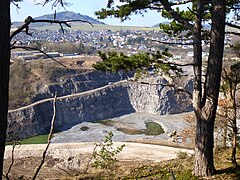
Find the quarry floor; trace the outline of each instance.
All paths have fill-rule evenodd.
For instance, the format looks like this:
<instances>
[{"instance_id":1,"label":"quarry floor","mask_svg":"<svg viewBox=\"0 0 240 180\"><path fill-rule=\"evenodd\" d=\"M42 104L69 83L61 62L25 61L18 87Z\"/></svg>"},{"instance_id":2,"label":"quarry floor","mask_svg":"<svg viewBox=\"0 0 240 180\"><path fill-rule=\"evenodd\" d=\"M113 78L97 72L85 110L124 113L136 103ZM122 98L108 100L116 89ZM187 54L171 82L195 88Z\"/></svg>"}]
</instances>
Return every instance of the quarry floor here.
<instances>
[{"instance_id":1,"label":"quarry floor","mask_svg":"<svg viewBox=\"0 0 240 180\"><path fill-rule=\"evenodd\" d=\"M137 113L128 114L123 116L118 117L109 119L106 121L111 121L111 125L107 125L97 122L92 123L90 122L84 122L74 126L68 130L58 133L54 134L52 141L54 143L58 143L81 142L99 142L103 141L105 136L111 131L113 134L113 141L119 142L128 141L145 141L143 140L149 141L154 140L165 141L169 139L169 133L175 132L180 135L183 129L187 128L186 118L194 114L191 112L178 114L164 115L157 115L146 113L137 112ZM141 130L146 128L145 122L150 122L154 122L160 124L163 129L164 129L165 133L158 135L152 136L148 136L144 134L128 134L119 130L119 129L136 130ZM84 131L81 129L85 127L89 128Z\"/></svg>"},{"instance_id":2,"label":"quarry floor","mask_svg":"<svg viewBox=\"0 0 240 180\"><path fill-rule=\"evenodd\" d=\"M173 115L167 115L159 116L151 114L141 113L135 113L111 119L111 121L116 122L111 127L100 123L93 123L85 122L77 125L66 131L55 134L47 153L47 158L40 173L40 178L54 178L62 176L72 175L68 173L74 173L82 171L89 165L87 165L91 160L93 151L97 143L101 142L110 130L114 133L113 139L114 143L113 147L117 147L124 144L123 151L115 157L126 167L126 163L132 166L137 166L146 163L155 163L176 158L179 152L186 152L189 154L193 154L193 150L187 149L180 145L182 143L170 143L170 147L168 142L170 138L168 134L176 130L177 134L181 132L187 125L185 118L193 114L192 112ZM35 169L40 162L46 144L41 144L37 145L23 145L14 149L14 164L10 174L13 179L18 178L22 175L27 177L31 177ZM156 136L148 136L144 134L129 135L117 130L117 128L138 129L145 129L145 121L152 121L160 124L166 133ZM11 163L12 151L12 146L6 146L4 167L4 171L6 172ZM88 130L80 130L83 126L88 127ZM167 142L162 146L162 142Z\"/></svg>"}]
</instances>

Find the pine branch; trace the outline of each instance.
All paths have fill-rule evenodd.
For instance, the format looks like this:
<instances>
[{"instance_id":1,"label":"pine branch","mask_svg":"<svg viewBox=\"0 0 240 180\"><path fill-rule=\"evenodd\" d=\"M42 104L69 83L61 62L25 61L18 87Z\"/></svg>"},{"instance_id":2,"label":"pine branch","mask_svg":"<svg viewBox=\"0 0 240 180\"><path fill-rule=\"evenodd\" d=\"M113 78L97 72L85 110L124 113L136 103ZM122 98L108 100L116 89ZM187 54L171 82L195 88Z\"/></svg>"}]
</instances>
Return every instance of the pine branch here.
<instances>
[{"instance_id":1,"label":"pine branch","mask_svg":"<svg viewBox=\"0 0 240 180\"><path fill-rule=\"evenodd\" d=\"M188 20L184 18L174 10L171 6L172 6L169 1L165 0L160 0L161 3L166 11L168 11L169 14L180 23L187 29L191 31L192 29L193 31L194 27L192 24L190 24Z\"/></svg>"}]
</instances>

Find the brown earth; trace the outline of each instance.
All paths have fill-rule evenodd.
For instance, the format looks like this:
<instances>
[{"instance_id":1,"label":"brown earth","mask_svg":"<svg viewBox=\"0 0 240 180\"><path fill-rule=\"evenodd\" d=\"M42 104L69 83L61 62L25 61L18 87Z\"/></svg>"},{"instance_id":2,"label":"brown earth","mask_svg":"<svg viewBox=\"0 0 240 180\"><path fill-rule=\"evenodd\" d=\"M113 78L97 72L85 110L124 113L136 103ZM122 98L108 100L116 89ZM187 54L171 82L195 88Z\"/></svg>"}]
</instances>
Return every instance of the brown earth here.
<instances>
[{"instance_id":1,"label":"brown earth","mask_svg":"<svg viewBox=\"0 0 240 180\"><path fill-rule=\"evenodd\" d=\"M51 144L47 154L47 157L38 177L40 179L61 179L67 176L73 176L81 174L84 176L86 169L88 174L95 174L100 172L99 170L91 167L92 157L92 153L96 143L88 142L90 143L73 143ZM164 161L176 158L177 154L180 152L186 152L191 155L194 151L184 149L162 146L150 144L134 143L124 142L116 142L113 147L116 147L125 144L123 151L116 157L119 161L114 169L117 173L121 172L120 175L128 174L130 169L134 167L138 167L145 164L150 164L152 165ZM14 154L14 163L10 174L9 175L10 179L31 179L37 166L38 166L41 160L42 154L44 150L46 145L39 144L41 145L23 145L15 149ZM12 147L7 145L6 149L4 167L4 172L6 173L12 161L11 157L12 151Z\"/></svg>"}]
</instances>

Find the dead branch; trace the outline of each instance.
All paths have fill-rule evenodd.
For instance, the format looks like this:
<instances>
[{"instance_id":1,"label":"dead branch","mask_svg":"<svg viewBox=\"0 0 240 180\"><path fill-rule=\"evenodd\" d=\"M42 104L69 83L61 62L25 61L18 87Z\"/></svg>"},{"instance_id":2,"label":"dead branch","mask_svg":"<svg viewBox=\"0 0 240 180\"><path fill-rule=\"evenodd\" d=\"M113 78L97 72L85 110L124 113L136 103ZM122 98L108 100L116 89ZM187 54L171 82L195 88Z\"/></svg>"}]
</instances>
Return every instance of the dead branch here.
<instances>
[{"instance_id":1,"label":"dead branch","mask_svg":"<svg viewBox=\"0 0 240 180\"><path fill-rule=\"evenodd\" d=\"M170 62L163 62L163 64L169 64L170 65L183 67L186 66L192 66L197 65L193 63L181 64Z\"/></svg>"},{"instance_id":2,"label":"dead branch","mask_svg":"<svg viewBox=\"0 0 240 180\"><path fill-rule=\"evenodd\" d=\"M10 2L18 9L20 9L20 7L17 3L12 0Z\"/></svg>"},{"instance_id":3,"label":"dead branch","mask_svg":"<svg viewBox=\"0 0 240 180\"><path fill-rule=\"evenodd\" d=\"M240 36L240 33L236 32L226 31L225 34L230 34Z\"/></svg>"},{"instance_id":4,"label":"dead branch","mask_svg":"<svg viewBox=\"0 0 240 180\"><path fill-rule=\"evenodd\" d=\"M89 168L90 164L94 157L94 153L95 153L98 146L99 145L95 144L93 151L90 158L89 159L86 166L85 171L84 169L83 173L87 173L87 172Z\"/></svg>"},{"instance_id":5,"label":"dead branch","mask_svg":"<svg viewBox=\"0 0 240 180\"><path fill-rule=\"evenodd\" d=\"M10 40L12 40L14 36L15 36L21 32L25 31L26 34L31 36L31 33L29 33L29 25L33 23L48 23L53 24L51 23L58 24L59 24L63 33L64 33L63 25L67 26L67 27L71 28L71 25L68 23L75 22L80 22L87 23L91 25L93 28L93 24L87 21L83 20L67 20L63 21L59 20L41 20L43 19L37 20L34 19L30 16L29 16L25 19L25 23L11 34L10 36Z\"/></svg>"},{"instance_id":6,"label":"dead branch","mask_svg":"<svg viewBox=\"0 0 240 180\"><path fill-rule=\"evenodd\" d=\"M50 131L48 137L48 143L44 151L43 152L42 159L40 164L37 168L33 177L32 176L32 180L35 180L42 167L43 163L44 164L47 152L50 145L54 130L54 126L56 118L56 104L57 96L56 93L53 99L53 116L52 118Z\"/></svg>"},{"instance_id":7,"label":"dead branch","mask_svg":"<svg viewBox=\"0 0 240 180\"><path fill-rule=\"evenodd\" d=\"M43 6L44 6L48 3L53 1L52 8L57 6L58 5L59 5L64 8L66 7L64 6L69 6L69 3L65 2L63 1L65 0L46 0L42 3L36 3Z\"/></svg>"},{"instance_id":8,"label":"dead branch","mask_svg":"<svg viewBox=\"0 0 240 180\"><path fill-rule=\"evenodd\" d=\"M6 174L4 175L7 180L10 180L9 175L10 172L14 163L14 157L15 147L18 146L20 147L21 145L20 141L13 141L12 149L11 156L11 163Z\"/></svg>"},{"instance_id":9,"label":"dead branch","mask_svg":"<svg viewBox=\"0 0 240 180\"><path fill-rule=\"evenodd\" d=\"M238 29L240 29L240 25L239 27L238 25L227 22L226 21L226 25L233 28Z\"/></svg>"},{"instance_id":10,"label":"dead branch","mask_svg":"<svg viewBox=\"0 0 240 180\"><path fill-rule=\"evenodd\" d=\"M11 46L11 49L18 49L19 48L27 50L34 50L38 51L46 56L52 60L56 62L62 66L66 68L69 68L63 64L51 56L49 55L45 52L37 48L26 46Z\"/></svg>"}]
</instances>

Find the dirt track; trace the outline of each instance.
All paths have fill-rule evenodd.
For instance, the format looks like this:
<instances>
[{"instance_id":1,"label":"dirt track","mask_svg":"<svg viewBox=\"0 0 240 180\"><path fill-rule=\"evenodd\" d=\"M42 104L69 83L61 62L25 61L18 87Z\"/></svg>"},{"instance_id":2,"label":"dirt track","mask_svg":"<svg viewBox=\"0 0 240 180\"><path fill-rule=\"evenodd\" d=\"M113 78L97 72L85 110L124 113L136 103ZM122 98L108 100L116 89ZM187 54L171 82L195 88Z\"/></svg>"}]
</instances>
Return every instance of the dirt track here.
<instances>
[{"instance_id":1,"label":"dirt track","mask_svg":"<svg viewBox=\"0 0 240 180\"><path fill-rule=\"evenodd\" d=\"M191 150L182 149L176 148L163 146L147 144L135 143L117 142L113 145L118 146L125 144L123 151L118 155L118 160L129 161L135 161L133 160L142 161L151 161L158 162L162 161L176 158L177 153L181 151L183 152L187 152L192 154L194 152ZM54 158L58 158L63 159L67 158L71 156L75 156L78 154L91 154L95 145L94 143L88 142L86 143L67 143L51 144L48 153L48 155ZM41 157L44 149L46 145L23 145L20 147L15 149L15 158L37 157ZM7 145L5 154L5 158L11 157L11 153L12 147Z\"/></svg>"}]
</instances>

